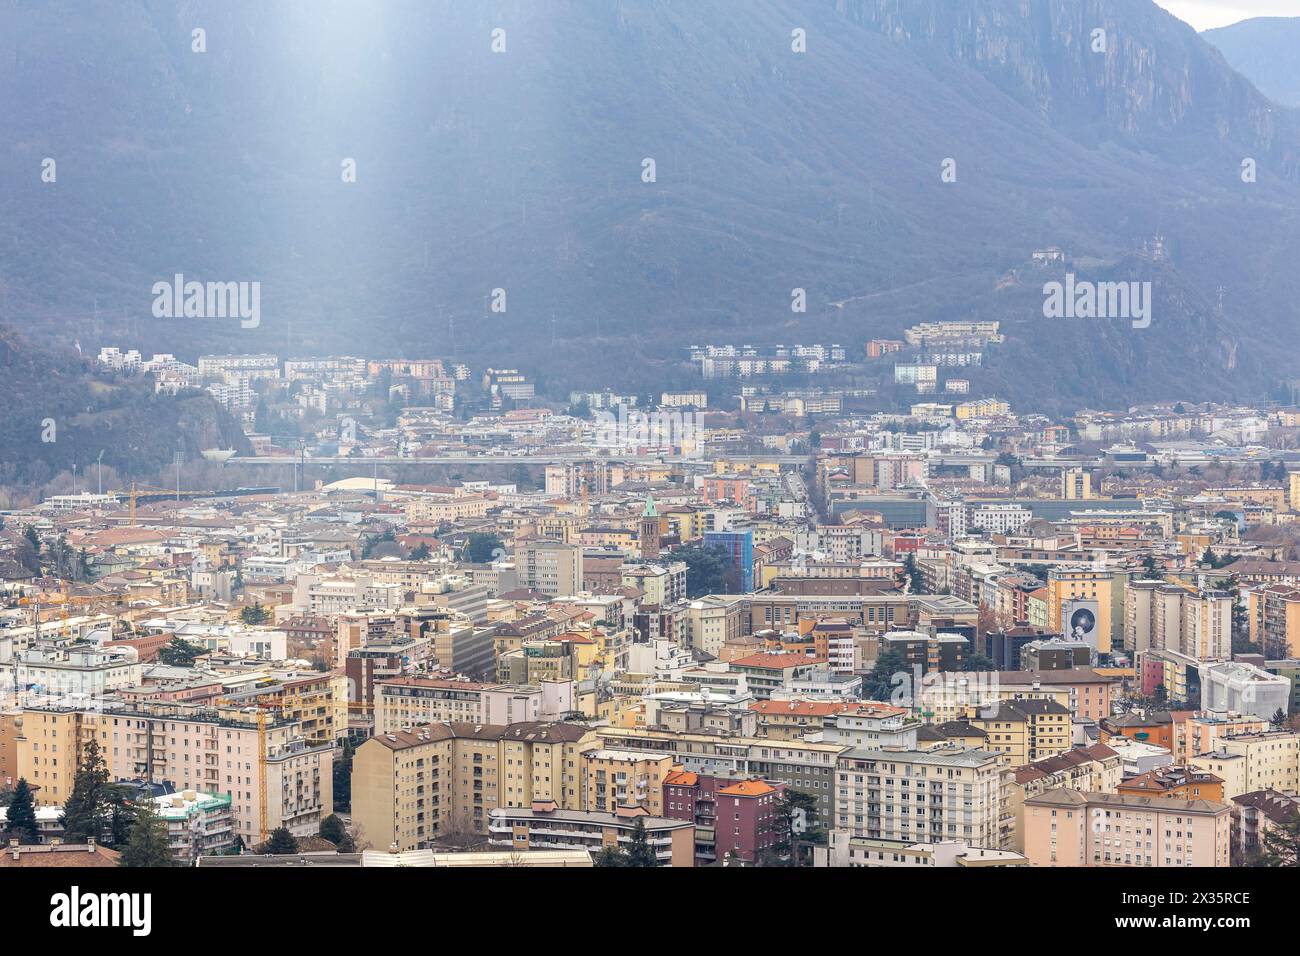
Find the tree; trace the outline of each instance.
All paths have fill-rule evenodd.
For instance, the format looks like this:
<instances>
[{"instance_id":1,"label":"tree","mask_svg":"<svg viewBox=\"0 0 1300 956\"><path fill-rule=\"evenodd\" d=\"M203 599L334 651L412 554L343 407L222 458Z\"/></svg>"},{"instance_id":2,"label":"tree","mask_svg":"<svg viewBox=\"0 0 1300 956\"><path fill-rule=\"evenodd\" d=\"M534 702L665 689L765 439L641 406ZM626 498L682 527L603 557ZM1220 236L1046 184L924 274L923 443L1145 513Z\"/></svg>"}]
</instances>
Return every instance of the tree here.
<instances>
[{"instance_id":1,"label":"tree","mask_svg":"<svg viewBox=\"0 0 1300 956\"><path fill-rule=\"evenodd\" d=\"M128 842L138 816L139 806L136 798L139 790L132 784L109 784L104 788L108 835L107 845L115 849L123 846Z\"/></svg>"},{"instance_id":2,"label":"tree","mask_svg":"<svg viewBox=\"0 0 1300 956\"><path fill-rule=\"evenodd\" d=\"M272 831L263 851L271 855L290 855L298 852L298 841L286 827L279 827Z\"/></svg>"},{"instance_id":3,"label":"tree","mask_svg":"<svg viewBox=\"0 0 1300 956\"><path fill-rule=\"evenodd\" d=\"M340 756L334 761L333 770L333 804L336 810L350 813L351 776L355 746L351 737L344 737Z\"/></svg>"},{"instance_id":4,"label":"tree","mask_svg":"<svg viewBox=\"0 0 1300 956\"><path fill-rule=\"evenodd\" d=\"M169 642L159 650L158 657L160 662L167 665L180 666L192 666L196 658L207 653L205 648L175 636Z\"/></svg>"},{"instance_id":5,"label":"tree","mask_svg":"<svg viewBox=\"0 0 1300 956\"><path fill-rule=\"evenodd\" d=\"M897 685L895 678L900 673L906 675L910 672L905 659L898 651L884 651L879 655L871 672L865 680L862 692L867 699L879 701L886 701L890 700Z\"/></svg>"},{"instance_id":6,"label":"tree","mask_svg":"<svg viewBox=\"0 0 1300 956\"><path fill-rule=\"evenodd\" d=\"M86 843L91 837L100 841L106 821L108 772L98 742L92 737L85 745L74 779L73 789L61 817L65 843Z\"/></svg>"},{"instance_id":7,"label":"tree","mask_svg":"<svg viewBox=\"0 0 1300 956\"><path fill-rule=\"evenodd\" d=\"M996 668L993 660L981 653L974 653L967 656L963 663L962 670L968 672L987 672L994 671Z\"/></svg>"},{"instance_id":8,"label":"tree","mask_svg":"<svg viewBox=\"0 0 1300 956\"><path fill-rule=\"evenodd\" d=\"M616 847L606 846L596 853L593 859L593 867L628 867L628 854Z\"/></svg>"},{"instance_id":9,"label":"tree","mask_svg":"<svg viewBox=\"0 0 1300 956\"><path fill-rule=\"evenodd\" d=\"M259 602L253 605L245 607L240 611L240 618L243 623L252 626L262 625L270 621L272 616L271 612Z\"/></svg>"},{"instance_id":10,"label":"tree","mask_svg":"<svg viewBox=\"0 0 1300 956\"><path fill-rule=\"evenodd\" d=\"M925 593L923 574L916 561L915 556L912 552L908 552L904 558L903 569L909 585L909 593L914 595Z\"/></svg>"},{"instance_id":11,"label":"tree","mask_svg":"<svg viewBox=\"0 0 1300 956\"><path fill-rule=\"evenodd\" d=\"M504 545L500 538L493 534L477 533L471 533L461 551L461 558L465 561L478 564L491 562L500 553L504 553Z\"/></svg>"},{"instance_id":12,"label":"tree","mask_svg":"<svg viewBox=\"0 0 1300 956\"><path fill-rule=\"evenodd\" d=\"M1283 709L1278 707L1270 719L1270 723L1274 729L1279 729L1286 723L1287 716Z\"/></svg>"},{"instance_id":13,"label":"tree","mask_svg":"<svg viewBox=\"0 0 1300 956\"><path fill-rule=\"evenodd\" d=\"M18 839L21 844L33 844L38 842L39 832L31 789L25 778L19 778L7 811L7 821L5 831L6 839Z\"/></svg>"},{"instance_id":14,"label":"tree","mask_svg":"<svg viewBox=\"0 0 1300 956\"><path fill-rule=\"evenodd\" d=\"M726 587L727 575L730 564L723 549L706 547L699 544L680 548L672 552L672 557L687 564L687 597L695 598L714 593L723 593Z\"/></svg>"},{"instance_id":15,"label":"tree","mask_svg":"<svg viewBox=\"0 0 1300 956\"><path fill-rule=\"evenodd\" d=\"M1270 867L1293 867L1300 866L1300 813L1294 813L1286 823L1272 825L1265 829L1260 842L1260 864Z\"/></svg>"},{"instance_id":16,"label":"tree","mask_svg":"<svg viewBox=\"0 0 1300 956\"><path fill-rule=\"evenodd\" d=\"M318 834L324 839L334 844L340 852L353 852L355 847L351 838L348 834L341 818L334 814L332 814L322 820Z\"/></svg>"},{"instance_id":17,"label":"tree","mask_svg":"<svg viewBox=\"0 0 1300 956\"><path fill-rule=\"evenodd\" d=\"M627 853L627 867L655 867L659 864L654 851L649 844L648 837L643 818L639 817L634 820Z\"/></svg>"},{"instance_id":18,"label":"tree","mask_svg":"<svg viewBox=\"0 0 1300 956\"><path fill-rule=\"evenodd\" d=\"M388 542L395 541L395 533L391 528L376 536L366 536L362 549L362 558L366 559L370 557L376 546L382 542Z\"/></svg>"},{"instance_id":19,"label":"tree","mask_svg":"<svg viewBox=\"0 0 1300 956\"><path fill-rule=\"evenodd\" d=\"M777 801L775 812L775 836L774 853L766 857L768 865L801 866L800 843L819 843L825 840L824 831L817 826L817 797L807 792L787 787Z\"/></svg>"},{"instance_id":20,"label":"tree","mask_svg":"<svg viewBox=\"0 0 1300 956\"><path fill-rule=\"evenodd\" d=\"M122 849L119 865L127 867L173 867L177 862L170 848L166 821L158 814L149 800L145 798L135 806L135 817L126 846Z\"/></svg>"},{"instance_id":21,"label":"tree","mask_svg":"<svg viewBox=\"0 0 1300 956\"><path fill-rule=\"evenodd\" d=\"M431 555L431 551L427 544L422 542L416 548L412 550L408 556L408 560L415 561L424 561L429 559Z\"/></svg>"}]
</instances>

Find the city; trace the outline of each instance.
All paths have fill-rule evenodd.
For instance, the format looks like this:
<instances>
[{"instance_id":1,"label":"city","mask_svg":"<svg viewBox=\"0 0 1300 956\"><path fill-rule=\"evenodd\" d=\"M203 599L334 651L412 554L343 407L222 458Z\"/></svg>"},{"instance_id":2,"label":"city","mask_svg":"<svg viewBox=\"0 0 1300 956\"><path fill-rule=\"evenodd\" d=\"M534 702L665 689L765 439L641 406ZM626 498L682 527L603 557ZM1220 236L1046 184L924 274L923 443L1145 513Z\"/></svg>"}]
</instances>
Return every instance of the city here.
<instances>
[{"instance_id":1,"label":"city","mask_svg":"<svg viewBox=\"0 0 1300 956\"><path fill-rule=\"evenodd\" d=\"M493 928L534 894L535 868L568 869L571 905L637 900L634 869L752 871L723 880L809 880L825 913L877 902L890 924L927 931L935 911L1022 930L1237 932L1285 913L1284 872L1300 865L1300 388L1293 331L1300 320L1292 263L1300 226L1300 7L1292 0L721 0L276 2L124 1L71 18L37 3L0 14L0 83L13 145L0 151L0 871L14 870L13 928L92 929L178 941L209 925L305 942L372 919L352 910L312 915L276 875L295 870L350 901L406 902L411 868L422 869L440 922ZM685 907L689 940L722 928L707 907ZM239 901L232 915L200 918L198 899ZM437 871L494 875L486 895ZM394 916L398 940L427 924Z\"/></svg>"}]
</instances>

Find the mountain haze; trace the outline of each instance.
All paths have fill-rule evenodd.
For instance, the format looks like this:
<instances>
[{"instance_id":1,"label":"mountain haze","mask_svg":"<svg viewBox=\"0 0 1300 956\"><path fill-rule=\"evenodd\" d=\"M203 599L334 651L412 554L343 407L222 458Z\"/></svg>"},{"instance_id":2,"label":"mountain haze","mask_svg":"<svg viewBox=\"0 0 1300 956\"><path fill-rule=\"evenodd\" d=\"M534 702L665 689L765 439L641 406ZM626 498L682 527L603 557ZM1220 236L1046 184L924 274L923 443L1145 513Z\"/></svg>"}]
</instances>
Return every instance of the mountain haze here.
<instances>
[{"instance_id":1,"label":"mountain haze","mask_svg":"<svg viewBox=\"0 0 1300 956\"><path fill-rule=\"evenodd\" d=\"M0 319L40 337L75 332L88 348L110 343L193 356L209 350L441 355L520 366L566 384L649 386L683 377L684 347L695 342L837 341L853 348L922 319L1001 318L1010 337L974 379L1028 405L1123 405L1150 398L1250 398L1288 373L1300 290L1293 254L1300 236L1300 116L1267 100L1199 35L1147 0L719 0L590 0L277 4L126 1L5 5L0 11L0 120L11 133L0 166ZM1153 328L1042 318L1042 272L1028 265L1033 249L1060 245L1094 278L1124 275L1157 281ZM228 319L153 319L151 285L179 273L204 281L261 280L262 320L255 330ZM1154 264L1135 255L1155 235L1165 236L1169 260ZM40 161L58 158L58 183L40 182ZM493 288L508 294L504 315L485 311ZM808 313L791 313L791 289L807 289ZM193 27L206 28L208 53L190 52ZM791 52L791 29L806 30L808 53ZM507 53L490 51L494 27L506 29ZM1091 30L1106 29L1107 52L1091 52ZM341 182L343 159L357 160L357 183ZM944 159L956 160L957 182L940 181ZM657 182L641 181L644 158L656 160ZM1241 181L1244 158L1257 162L1257 182Z\"/></svg>"},{"instance_id":2,"label":"mountain haze","mask_svg":"<svg viewBox=\"0 0 1300 956\"><path fill-rule=\"evenodd\" d=\"M1222 28L1205 31L1202 36L1222 53L1229 64L1252 82L1276 103L1293 108L1300 107L1300 18L1261 17L1247 20Z\"/></svg>"}]
</instances>

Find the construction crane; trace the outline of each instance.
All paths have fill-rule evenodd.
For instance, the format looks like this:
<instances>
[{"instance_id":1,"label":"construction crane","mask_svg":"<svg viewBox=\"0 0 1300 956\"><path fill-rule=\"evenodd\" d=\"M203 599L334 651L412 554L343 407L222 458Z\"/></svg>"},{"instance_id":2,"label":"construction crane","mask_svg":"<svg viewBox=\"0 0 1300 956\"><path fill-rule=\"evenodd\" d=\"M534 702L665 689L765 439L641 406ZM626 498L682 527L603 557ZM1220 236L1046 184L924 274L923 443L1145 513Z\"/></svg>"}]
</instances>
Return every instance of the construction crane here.
<instances>
[{"instance_id":1,"label":"construction crane","mask_svg":"<svg viewBox=\"0 0 1300 956\"><path fill-rule=\"evenodd\" d=\"M46 597L20 598L18 604L33 607L34 623L38 630L38 638L42 611L58 608L65 627L69 617L69 608L75 606L86 606L100 604L110 604L120 607L123 600L118 596L74 596L67 594L66 585L63 594Z\"/></svg>"},{"instance_id":2,"label":"construction crane","mask_svg":"<svg viewBox=\"0 0 1300 956\"><path fill-rule=\"evenodd\" d=\"M267 711L259 707L256 716L256 723L258 731L259 798L259 843L269 840L267 797L267 770L266 731Z\"/></svg>"}]
</instances>

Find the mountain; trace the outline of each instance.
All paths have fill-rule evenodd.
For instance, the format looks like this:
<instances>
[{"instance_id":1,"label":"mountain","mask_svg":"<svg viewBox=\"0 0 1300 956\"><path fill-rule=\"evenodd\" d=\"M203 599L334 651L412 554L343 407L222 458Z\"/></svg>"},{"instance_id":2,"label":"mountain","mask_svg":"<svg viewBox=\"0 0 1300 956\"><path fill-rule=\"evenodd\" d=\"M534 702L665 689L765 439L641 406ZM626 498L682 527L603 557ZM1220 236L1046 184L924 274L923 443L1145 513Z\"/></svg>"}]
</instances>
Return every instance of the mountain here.
<instances>
[{"instance_id":1,"label":"mountain","mask_svg":"<svg viewBox=\"0 0 1300 956\"><path fill-rule=\"evenodd\" d=\"M97 373L92 364L70 349L50 348L34 344L10 328L0 326L0 379L4 411L0 418L0 487L37 485L77 465L85 482L92 480L87 470L99 460L113 477L152 476L169 465L178 450L189 463L198 459L203 450L215 447L252 450L237 423L208 395L194 392L173 396L154 394L151 378L119 380Z\"/></svg>"},{"instance_id":2,"label":"mountain","mask_svg":"<svg viewBox=\"0 0 1300 956\"><path fill-rule=\"evenodd\" d=\"M37 335L173 352L186 359L208 350L453 354L475 364L518 364L555 392L572 385L646 387L689 379L684 347L697 342L835 341L853 348L927 318L998 317L1014 332L972 379L1024 406L1123 405L1152 398L1252 398L1287 374L1300 307L1300 274L1291 266L1300 231L1300 115L1272 104L1191 29L1146 0L562 0L389 0L364 6L331 0L306 5L152 0L9 2L0 11L0 122L9 134L0 156L0 318ZM1045 319L1032 250L1055 244L1099 276L1148 268L1160 307L1149 330ZM261 320L153 318L153 284L178 274L201 281L260 281ZM1148 267L1134 255L1159 234L1169 257ZM43 158L57 159L57 183L40 181ZM807 290L807 313L790 311L794 288ZM506 291L506 312L488 310L493 289ZM206 53L191 52L194 28L205 29ZM792 30L806 31L807 53L792 51ZM1257 181L1242 182L1243 159L1256 162ZM1092 52L1093 29L1105 30L1106 51ZM505 53L491 51L495 28L505 29ZM356 182L342 181L346 159L356 160ZM644 160L654 159L654 182L643 181ZM951 158L957 181L940 178Z\"/></svg>"},{"instance_id":3,"label":"mountain","mask_svg":"<svg viewBox=\"0 0 1300 956\"><path fill-rule=\"evenodd\" d=\"M1205 31L1201 36L1218 49L1233 68L1247 78L1276 103L1293 108L1300 107L1300 58L1296 55L1300 47L1300 18L1262 17L1242 21L1227 27Z\"/></svg>"}]
</instances>

